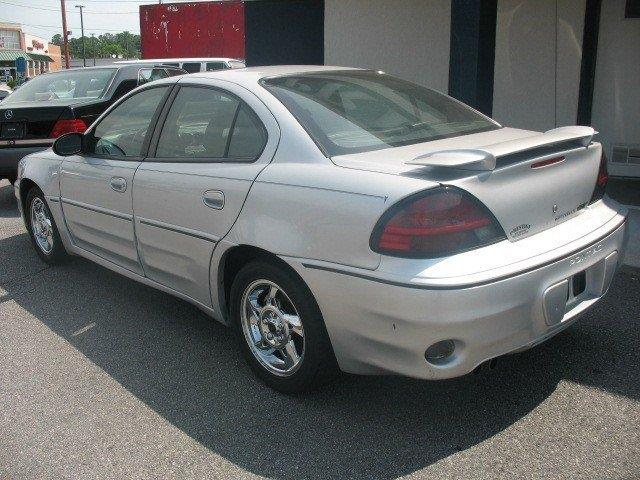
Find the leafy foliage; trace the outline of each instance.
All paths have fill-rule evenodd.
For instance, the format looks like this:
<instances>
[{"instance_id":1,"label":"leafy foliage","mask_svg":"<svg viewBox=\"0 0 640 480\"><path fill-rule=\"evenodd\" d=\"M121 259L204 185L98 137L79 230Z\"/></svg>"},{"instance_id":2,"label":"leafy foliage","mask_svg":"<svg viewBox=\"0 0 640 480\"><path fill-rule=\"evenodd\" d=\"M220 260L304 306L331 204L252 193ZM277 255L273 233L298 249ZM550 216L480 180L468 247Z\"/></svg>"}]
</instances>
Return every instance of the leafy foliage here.
<instances>
[{"instance_id":1,"label":"leafy foliage","mask_svg":"<svg viewBox=\"0 0 640 480\"><path fill-rule=\"evenodd\" d=\"M114 34L112 33L107 33L97 36L84 37L85 42L86 58L103 58L110 57L114 55L126 58L136 58L140 56L140 35L134 34L126 31ZM69 47L70 55L75 58L82 58L82 37L75 38L73 37L69 39ZM61 34L57 34L52 37L51 43L62 46L63 42Z\"/></svg>"}]
</instances>

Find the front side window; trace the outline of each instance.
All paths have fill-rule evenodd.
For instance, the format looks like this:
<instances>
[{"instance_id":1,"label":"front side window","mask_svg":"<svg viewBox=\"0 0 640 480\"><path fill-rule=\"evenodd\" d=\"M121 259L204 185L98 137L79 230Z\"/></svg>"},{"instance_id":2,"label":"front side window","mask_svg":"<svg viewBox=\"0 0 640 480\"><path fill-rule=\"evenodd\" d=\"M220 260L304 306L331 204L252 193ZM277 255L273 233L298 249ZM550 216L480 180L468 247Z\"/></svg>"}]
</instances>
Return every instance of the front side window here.
<instances>
[{"instance_id":1,"label":"front side window","mask_svg":"<svg viewBox=\"0 0 640 480\"><path fill-rule=\"evenodd\" d=\"M253 160L259 156L266 142L266 134L262 125L253 111L236 97L228 93L216 89L193 87L182 87L176 97L164 123L156 151L156 157L186 161L227 160Z\"/></svg>"},{"instance_id":2,"label":"front side window","mask_svg":"<svg viewBox=\"0 0 640 480\"><path fill-rule=\"evenodd\" d=\"M369 71L331 71L273 78L262 81L263 85L287 107L328 156L355 153L412 144L497 129L498 125L465 105L435 91L388 75Z\"/></svg>"},{"instance_id":3,"label":"front side window","mask_svg":"<svg viewBox=\"0 0 640 480\"><path fill-rule=\"evenodd\" d=\"M198 62L186 62L182 64L182 68L189 73L195 73L200 72L201 68L201 64Z\"/></svg>"},{"instance_id":4,"label":"front side window","mask_svg":"<svg viewBox=\"0 0 640 480\"><path fill-rule=\"evenodd\" d=\"M105 116L88 136L86 153L90 154L120 157L137 157L141 156L144 142L152 120L162 101L169 87L158 87L142 91L126 99Z\"/></svg>"},{"instance_id":5,"label":"front side window","mask_svg":"<svg viewBox=\"0 0 640 480\"><path fill-rule=\"evenodd\" d=\"M37 76L16 90L7 101L12 103L46 101L54 104L66 102L70 99L94 99L103 97L116 70L112 69L97 69L93 70L73 69L62 72Z\"/></svg>"}]
</instances>

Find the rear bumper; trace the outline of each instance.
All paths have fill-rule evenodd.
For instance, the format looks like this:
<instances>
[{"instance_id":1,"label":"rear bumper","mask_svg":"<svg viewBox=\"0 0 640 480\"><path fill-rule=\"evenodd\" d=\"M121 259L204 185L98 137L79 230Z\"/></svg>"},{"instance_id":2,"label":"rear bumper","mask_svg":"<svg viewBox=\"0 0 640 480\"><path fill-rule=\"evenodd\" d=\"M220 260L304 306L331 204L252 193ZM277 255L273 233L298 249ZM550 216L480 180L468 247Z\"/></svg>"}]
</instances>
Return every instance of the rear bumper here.
<instances>
[{"instance_id":1,"label":"rear bumper","mask_svg":"<svg viewBox=\"0 0 640 480\"><path fill-rule=\"evenodd\" d=\"M413 283L402 284L349 271L329 268L318 263L300 263L287 259L303 278L315 295L324 317L339 365L344 371L361 374L397 374L424 379L444 379L467 374L486 360L538 344L566 328L605 294L624 253L626 241L625 214L619 214L599 230L598 235L587 240L583 239L568 252L550 262L491 281L465 286L430 286ZM425 361L425 350L436 341L454 340L455 353L436 365ZM584 292L567 301L568 286L573 276L584 271L586 282Z\"/></svg>"},{"instance_id":2,"label":"rear bumper","mask_svg":"<svg viewBox=\"0 0 640 480\"><path fill-rule=\"evenodd\" d=\"M12 175L16 175L18 163L22 158L32 153L43 151L50 147L50 145L38 145L40 146L18 147L8 147L0 148L0 177Z\"/></svg>"}]
</instances>

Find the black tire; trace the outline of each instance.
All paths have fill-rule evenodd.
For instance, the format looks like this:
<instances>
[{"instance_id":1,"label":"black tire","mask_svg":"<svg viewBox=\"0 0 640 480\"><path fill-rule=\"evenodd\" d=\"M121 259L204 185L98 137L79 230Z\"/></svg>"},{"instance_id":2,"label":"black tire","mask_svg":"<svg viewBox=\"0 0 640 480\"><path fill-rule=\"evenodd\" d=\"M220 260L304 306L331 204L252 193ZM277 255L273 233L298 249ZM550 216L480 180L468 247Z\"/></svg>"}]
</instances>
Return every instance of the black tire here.
<instances>
[{"instance_id":1,"label":"black tire","mask_svg":"<svg viewBox=\"0 0 640 480\"><path fill-rule=\"evenodd\" d=\"M338 369L331 345L320 310L311 292L300 278L286 267L267 259L261 259L250 262L239 271L235 278L230 291L230 312L233 327L244 355L255 374L268 386L283 393L299 393L316 389L335 377ZM304 331L304 350L299 367L289 376L280 376L269 371L256 357L250 347L242 325L242 304L245 291L258 280L266 280L277 284L290 300L297 311Z\"/></svg>"},{"instance_id":2,"label":"black tire","mask_svg":"<svg viewBox=\"0 0 640 480\"><path fill-rule=\"evenodd\" d=\"M49 264L57 264L63 262L68 256L60 237L59 232L45 198L44 194L36 187L32 187L27 194L25 204L25 213L26 225L33 247L42 260ZM51 223L52 248L49 252L45 251L38 243L34 234L31 219L33 202L39 201L42 202L44 211Z\"/></svg>"}]
</instances>

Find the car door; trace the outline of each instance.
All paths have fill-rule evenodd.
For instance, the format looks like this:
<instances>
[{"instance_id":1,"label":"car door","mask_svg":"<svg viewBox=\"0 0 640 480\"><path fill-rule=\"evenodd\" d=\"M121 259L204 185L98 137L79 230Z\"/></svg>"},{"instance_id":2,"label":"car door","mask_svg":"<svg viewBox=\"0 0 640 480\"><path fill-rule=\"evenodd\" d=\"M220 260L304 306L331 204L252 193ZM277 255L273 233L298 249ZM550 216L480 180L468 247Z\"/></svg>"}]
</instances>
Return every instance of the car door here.
<instances>
[{"instance_id":1,"label":"car door","mask_svg":"<svg viewBox=\"0 0 640 480\"><path fill-rule=\"evenodd\" d=\"M102 118L85 136L82 154L65 158L61 168L60 185L62 206L65 219L75 245L129 270L138 273L142 273L136 247L133 220L132 188L134 174L141 162L149 141L152 127L171 88L165 85L141 91L125 99Z\"/></svg>"},{"instance_id":2,"label":"car door","mask_svg":"<svg viewBox=\"0 0 640 480\"><path fill-rule=\"evenodd\" d=\"M253 181L274 155L279 136L277 124L268 109L251 93L237 85L222 81L208 80L208 85L199 85L182 79L172 94L171 105L165 109L156 129L149 156L140 166L135 174L133 197L138 245L145 274L150 278L207 305L211 305L210 288L210 263L214 246L230 229L239 214Z\"/></svg>"}]
</instances>

